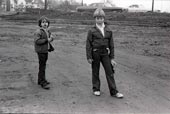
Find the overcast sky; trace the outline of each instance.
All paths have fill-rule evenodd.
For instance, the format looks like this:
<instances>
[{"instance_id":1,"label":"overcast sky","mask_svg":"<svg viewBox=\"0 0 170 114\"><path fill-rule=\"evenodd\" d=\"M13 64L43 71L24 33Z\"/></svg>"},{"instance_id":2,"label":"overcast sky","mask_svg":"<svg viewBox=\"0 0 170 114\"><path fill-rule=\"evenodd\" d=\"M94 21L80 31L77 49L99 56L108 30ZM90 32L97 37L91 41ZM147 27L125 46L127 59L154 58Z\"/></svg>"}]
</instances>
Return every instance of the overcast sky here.
<instances>
[{"instance_id":1,"label":"overcast sky","mask_svg":"<svg viewBox=\"0 0 170 114\"><path fill-rule=\"evenodd\" d=\"M128 7L129 5L136 4L142 5L145 7L143 8L150 9L151 11L152 5L152 0L109 0L110 1L117 6L124 7ZM170 12L170 0L154 0L155 3L154 8L155 9L159 10L164 11ZM82 1L87 4L93 3L96 2L104 2L104 0L84 0ZM77 0L75 1L81 2L82 0ZM25 0L19 0L19 2L23 1ZM106 1L108 0L105 0Z\"/></svg>"},{"instance_id":2,"label":"overcast sky","mask_svg":"<svg viewBox=\"0 0 170 114\"><path fill-rule=\"evenodd\" d=\"M150 9L152 8L152 0L109 0L117 6L123 7L127 7L133 4L137 4L142 5L145 7L143 8ZM162 11L166 11L170 12L170 0L154 0L154 4L155 2L154 7L156 9L158 9ZM97 2L101 2L105 0L83 0L84 2L90 4L88 3ZM76 1L80 1L82 0L78 0Z\"/></svg>"}]
</instances>

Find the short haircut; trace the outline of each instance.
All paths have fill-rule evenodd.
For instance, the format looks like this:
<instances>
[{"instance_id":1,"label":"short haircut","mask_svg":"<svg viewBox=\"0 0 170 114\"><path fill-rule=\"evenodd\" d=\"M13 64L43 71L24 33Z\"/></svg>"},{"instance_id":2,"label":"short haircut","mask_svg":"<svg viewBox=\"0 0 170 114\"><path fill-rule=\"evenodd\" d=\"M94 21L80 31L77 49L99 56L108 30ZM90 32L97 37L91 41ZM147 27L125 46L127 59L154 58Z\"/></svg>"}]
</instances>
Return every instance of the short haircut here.
<instances>
[{"instance_id":1,"label":"short haircut","mask_svg":"<svg viewBox=\"0 0 170 114\"><path fill-rule=\"evenodd\" d=\"M38 24L39 25L37 26L42 27L41 24L43 20L46 20L48 24L47 28L48 26L49 28L50 23L49 19L47 17L43 16L39 19Z\"/></svg>"},{"instance_id":2,"label":"short haircut","mask_svg":"<svg viewBox=\"0 0 170 114\"><path fill-rule=\"evenodd\" d=\"M93 16L94 18L99 17L104 17L105 19L105 13L102 8L97 8L94 12Z\"/></svg>"}]
</instances>

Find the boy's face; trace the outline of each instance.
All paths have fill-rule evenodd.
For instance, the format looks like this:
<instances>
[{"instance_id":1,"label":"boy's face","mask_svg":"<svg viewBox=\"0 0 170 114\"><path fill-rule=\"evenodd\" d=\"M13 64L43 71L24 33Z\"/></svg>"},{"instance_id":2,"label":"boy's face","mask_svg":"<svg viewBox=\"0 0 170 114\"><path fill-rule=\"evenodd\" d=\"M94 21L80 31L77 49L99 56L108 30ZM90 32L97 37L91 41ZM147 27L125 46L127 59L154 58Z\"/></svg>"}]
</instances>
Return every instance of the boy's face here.
<instances>
[{"instance_id":1,"label":"boy's face","mask_svg":"<svg viewBox=\"0 0 170 114\"><path fill-rule=\"evenodd\" d=\"M41 24L42 28L48 28L48 24L47 20L43 19L45 20L42 20Z\"/></svg>"},{"instance_id":2,"label":"boy's face","mask_svg":"<svg viewBox=\"0 0 170 114\"><path fill-rule=\"evenodd\" d=\"M104 22L104 17L100 16L97 16L95 19L96 23L99 24L105 23Z\"/></svg>"}]
</instances>

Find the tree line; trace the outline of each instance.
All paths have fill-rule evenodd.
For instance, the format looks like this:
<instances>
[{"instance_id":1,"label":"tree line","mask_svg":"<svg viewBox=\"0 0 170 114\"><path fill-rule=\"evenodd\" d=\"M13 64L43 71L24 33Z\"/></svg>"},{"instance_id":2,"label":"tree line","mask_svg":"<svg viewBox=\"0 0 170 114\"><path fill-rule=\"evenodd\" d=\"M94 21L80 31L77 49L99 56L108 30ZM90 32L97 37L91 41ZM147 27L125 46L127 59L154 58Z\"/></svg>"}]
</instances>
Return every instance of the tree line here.
<instances>
[{"instance_id":1,"label":"tree line","mask_svg":"<svg viewBox=\"0 0 170 114\"><path fill-rule=\"evenodd\" d=\"M44 9L47 10L49 6L50 7L55 7L62 4L63 6L63 4L66 5L74 4L75 5L80 5L82 4L75 1L77 0L24 0L26 4L34 3L42 5L44 5ZM6 2L7 7L10 7L11 0L0 0L0 6L2 6L2 3L5 2ZM14 4L18 5L18 1L20 0L13 0Z\"/></svg>"}]
</instances>

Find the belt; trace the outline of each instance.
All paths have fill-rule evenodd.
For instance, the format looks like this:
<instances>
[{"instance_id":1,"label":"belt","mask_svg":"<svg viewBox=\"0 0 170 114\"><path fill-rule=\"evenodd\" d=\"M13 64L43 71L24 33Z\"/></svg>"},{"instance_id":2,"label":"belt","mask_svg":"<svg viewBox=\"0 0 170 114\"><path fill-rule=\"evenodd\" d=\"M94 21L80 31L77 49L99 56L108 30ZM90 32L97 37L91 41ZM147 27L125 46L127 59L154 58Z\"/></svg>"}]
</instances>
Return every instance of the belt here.
<instances>
[{"instance_id":1,"label":"belt","mask_svg":"<svg viewBox=\"0 0 170 114\"><path fill-rule=\"evenodd\" d=\"M109 48L107 47L96 47L98 48L93 48L93 51L100 51L105 50L109 50Z\"/></svg>"},{"instance_id":2,"label":"belt","mask_svg":"<svg viewBox=\"0 0 170 114\"><path fill-rule=\"evenodd\" d=\"M97 47L93 47L93 49L105 49L109 47L106 46L101 46Z\"/></svg>"}]
</instances>

